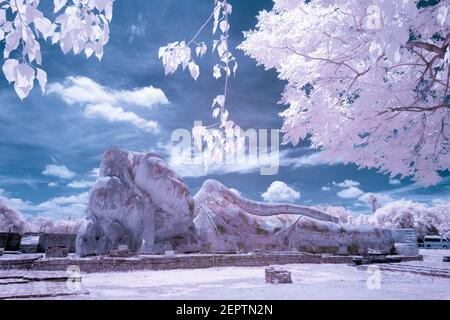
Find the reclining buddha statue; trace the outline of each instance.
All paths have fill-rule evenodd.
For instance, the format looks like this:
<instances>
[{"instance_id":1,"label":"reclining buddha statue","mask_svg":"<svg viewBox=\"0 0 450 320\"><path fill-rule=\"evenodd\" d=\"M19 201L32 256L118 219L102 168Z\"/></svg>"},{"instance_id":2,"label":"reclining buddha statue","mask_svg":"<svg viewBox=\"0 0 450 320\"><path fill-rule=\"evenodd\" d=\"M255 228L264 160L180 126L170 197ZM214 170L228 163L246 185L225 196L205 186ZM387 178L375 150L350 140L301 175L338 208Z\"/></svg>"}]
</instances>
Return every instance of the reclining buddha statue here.
<instances>
[{"instance_id":1,"label":"reclining buddha statue","mask_svg":"<svg viewBox=\"0 0 450 320\"><path fill-rule=\"evenodd\" d=\"M78 256L104 255L121 245L127 245L132 252L161 253L169 249L180 253L199 252L252 252L260 250L269 251L298 251L315 253L360 254L372 249L385 253L391 252L395 244L390 230L340 224L338 219L315 209L291 204L273 204L256 202L244 198L227 188L217 181L207 180L195 196L191 196L188 186L178 174L158 155L151 153L135 153L111 147L104 154L100 170L100 178L91 190L84 223L77 237L77 252Z\"/></svg>"}]
</instances>

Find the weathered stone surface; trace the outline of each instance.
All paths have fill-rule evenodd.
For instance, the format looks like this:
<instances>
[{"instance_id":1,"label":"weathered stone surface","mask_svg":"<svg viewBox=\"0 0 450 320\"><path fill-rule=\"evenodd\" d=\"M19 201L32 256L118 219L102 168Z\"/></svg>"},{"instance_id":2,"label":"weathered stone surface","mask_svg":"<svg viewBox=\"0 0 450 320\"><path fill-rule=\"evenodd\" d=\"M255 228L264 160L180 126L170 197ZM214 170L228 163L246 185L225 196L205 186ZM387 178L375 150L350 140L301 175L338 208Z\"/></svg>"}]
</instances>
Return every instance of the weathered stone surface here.
<instances>
[{"instance_id":1,"label":"weathered stone surface","mask_svg":"<svg viewBox=\"0 0 450 320\"><path fill-rule=\"evenodd\" d=\"M266 283L273 284L288 284L292 283L292 279L291 274L289 271L283 269L270 267L272 268L269 268L265 269L265 277Z\"/></svg>"},{"instance_id":2,"label":"weathered stone surface","mask_svg":"<svg viewBox=\"0 0 450 320\"><path fill-rule=\"evenodd\" d=\"M387 230L338 224L338 219L312 208L286 204L270 204L251 201L241 197L216 181L207 180L195 197L191 197L187 186L178 174L173 170L156 154L133 153L117 149L110 149L105 152L101 166L101 178L91 191L85 223L77 237L77 254L83 256L107 254L122 244L128 245L131 252L140 252L164 254L166 250L173 250L178 253L197 252L253 252L257 250L272 251L289 251L293 249L302 252L342 254L361 254L370 249L378 250L383 253L390 253L394 247L391 231Z\"/></svg>"},{"instance_id":3,"label":"weathered stone surface","mask_svg":"<svg viewBox=\"0 0 450 320\"><path fill-rule=\"evenodd\" d=\"M119 245L117 249L112 250L109 255L111 257L127 257L131 256L131 253L127 245Z\"/></svg>"},{"instance_id":4,"label":"weathered stone surface","mask_svg":"<svg viewBox=\"0 0 450 320\"><path fill-rule=\"evenodd\" d=\"M114 148L106 151L103 158L100 170L101 178L91 191L87 212L86 222L79 233L77 240L77 254L82 256L106 254L121 244L127 244L132 252L154 252L158 247L158 242L171 242L175 237L180 237L189 232L192 225L193 215L193 203L187 186L179 175L174 172L160 157L154 154L132 153Z\"/></svg>"},{"instance_id":5,"label":"weathered stone surface","mask_svg":"<svg viewBox=\"0 0 450 320\"><path fill-rule=\"evenodd\" d=\"M39 236L39 240L37 248L37 252L42 253L46 253L48 250L48 248L55 247L66 247L69 253L75 253L75 247L76 239L77 235L73 234L43 234Z\"/></svg>"},{"instance_id":6,"label":"weathered stone surface","mask_svg":"<svg viewBox=\"0 0 450 320\"><path fill-rule=\"evenodd\" d=\"M68 257L69 251L67 247L63 247L59 246L57 247L51 247L47 248L46 254L45 257L48 258L64 258Z\"/></svg>"},{"instance_id":7,"label":"weathered stone surface","mask_svg":"<svg viewBox=\"0 0 450 320\"><path fill-rule=\"evenodd\" d=\"M313 209L292 205L274 205L250 201L239 196L216 181L208 180L194 198L196 202L196 214L195 223L204 251L223 252L234 252L239 251L250 252L258 250L275 251L288 251L295 249L301 252L342 254L356 255L365 253L370 249L377 250L383 253L390 253L394 245L390 231L369 227L359 227L337 224L333 218Z\"/></svg>"}]
</instances>

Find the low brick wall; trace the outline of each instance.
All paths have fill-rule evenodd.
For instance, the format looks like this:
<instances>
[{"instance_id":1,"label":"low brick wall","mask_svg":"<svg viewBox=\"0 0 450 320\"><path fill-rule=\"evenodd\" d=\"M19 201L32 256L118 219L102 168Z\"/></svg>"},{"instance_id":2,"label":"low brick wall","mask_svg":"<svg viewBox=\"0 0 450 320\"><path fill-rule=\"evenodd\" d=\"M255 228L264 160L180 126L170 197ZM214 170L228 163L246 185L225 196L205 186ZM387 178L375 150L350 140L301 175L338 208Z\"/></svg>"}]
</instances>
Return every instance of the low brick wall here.
<instances>
[{"instance_id":1,"label":"low brick wall","mask_svg":"<svg viewBox=\"0 0 450 320\"><path fill-rule=\"evenodd\" d=\"M5 251L17 251L20 249L20 245L22 236L20 234L16 233L0 233L0 248L5 248Z\"/></svg>"},{"instance_id":2,"label":"low brick wall","mask_svg":"<svg viewBox=\"0 0 450 320\"><path fill-rule=\"evenodd\" d=\"M249 267L293 264L316 263L322 263L322 256L310 254L257 254L253 255L183 255L171 257L159 256L141 256L133 258L112 258L108 257L98 258L99 257L81 259L77 258L57 259L41 259L34 262L30 269L34 271L61 271L66 270L70 266L75 265L79 267L83 273L108 272L124 272L133 271L156 270L195 269L203 269L217 267Z\"/></svg>"},{"instance_id":3,"label":"low brick wall","mask_svg":"<svg viewBox=\"0 0 450 320\"><path fill-rule=\"evenodd\" d=\"M70 253L75 253L76 247L75 248L76 240L76 234L42 234L39 239L38 250L39 253L45 253L49 247L67 247Z\"/></svg>"},{"instance_id":4,"label":"low brick wall","mask_svg":"<svg viewBox=\"0 0 450 320\"><path fill-rule=\"evenodd\" d=\"M86 273L123 272L158 270L195 269L204 269L216 267L262 267L274 265L299 264L318 264L322 263L331 264L345 264L350 262L353 256L335 256L315 254L299 253L293 253L291 254L263 254L241 255L230 254L216 255L203 255L199 254L193 255L179 255L171 257L161 256L138 256L130 258L102 257L81 258L73 257L59 259L33 258L27 259L18 257L17 259L0 259L0 270L8 270L15 269L37 271L66 271L69 266L76 266L80 268L81 272ZM420 260L422 257L415 257L415 260ZM413 259L413 257L407 257L408 261Z\"/></svg>"},{"instance_id":5,"label":"low brick wall","mask_svg":"<svg viewBox=\"0 0 450 320\"><path fill-rule=\"evenodd\" d=\"M39 258L35 257L31 257L29 258L5 259L0 259L0 270L31 270L33 263Z\"/></svg>"}]
</instances>

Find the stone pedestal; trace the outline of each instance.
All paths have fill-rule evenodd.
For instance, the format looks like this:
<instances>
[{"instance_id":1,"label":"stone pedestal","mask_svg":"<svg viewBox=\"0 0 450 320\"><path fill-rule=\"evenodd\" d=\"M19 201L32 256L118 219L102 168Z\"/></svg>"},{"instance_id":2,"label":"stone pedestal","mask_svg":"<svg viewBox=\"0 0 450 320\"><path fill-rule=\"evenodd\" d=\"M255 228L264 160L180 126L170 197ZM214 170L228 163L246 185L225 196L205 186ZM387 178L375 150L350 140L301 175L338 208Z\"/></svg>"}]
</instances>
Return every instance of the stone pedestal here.
<instances>
[{"instance_id":1,"label":"stone pedestal","mask_svg":"<svg viewBox=\"0 0 450 320\"><path fill-rule=\"evenodd\" d=\"M274 267L265 269L265 277L266 283L273 284L287 284L292 283L291 273L288 271L283 269L277 268L272 268Z\"/></svg>"},{"instance_id":2,"label":"stone pedestal","mask_svg":"<svg viewBox=\"0 0 450 320\"><path fill-rule=\"evenodd\" d=\"M119 245L117 249L111 251L109 255L111 257L128 257L132 254L131 253L128 246L126 245Z\"/></svg>"},{"instance_id":3,"label":"stone pedestal","mask_svg":"<svg viewBox=\"0 0 450 320\"><path fill-rule=\"evenodd\" d=\"M68 257L69 251L70 250L66 247L58 246L60 247L49 247L46 252L46 258L64 258Z\"/></svg>"}]
</instances>

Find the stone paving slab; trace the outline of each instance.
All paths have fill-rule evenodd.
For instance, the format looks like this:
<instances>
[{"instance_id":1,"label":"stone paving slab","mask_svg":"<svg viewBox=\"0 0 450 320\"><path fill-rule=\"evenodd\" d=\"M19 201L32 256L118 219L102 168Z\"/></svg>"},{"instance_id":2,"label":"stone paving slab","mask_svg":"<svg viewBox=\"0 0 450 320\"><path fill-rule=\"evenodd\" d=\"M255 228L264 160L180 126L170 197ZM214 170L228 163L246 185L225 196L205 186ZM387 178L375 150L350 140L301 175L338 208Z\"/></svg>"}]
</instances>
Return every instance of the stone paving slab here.
<instances>
[{"instance_id":1,"label":"stone paving slab","mask_svg":"<svg viewBox=\"0 0 450 320\"><path fill-rule=\"evenodd\" d=\"M30 282L23 284L13 284L3 287L0 291L0 300L25 299L50 298L65 296L78 295L85 295L89 294L88 291L82 288L73 289L68 287L66 283L56 282Z\"/></svg>"},{"instance_id":2,"label":"stone paving slab","mask_svg":"<svg viewBox=\"0 0 450 320\"><path fill-rule=\"evenodd\" d=\"M12 278L10 279L0 279L0 286L10 285L15 284L20 284L27 283L30 281L18 278Z\"/></svg>"},{"instance_id":3,"label":"stone paving slab","mask_svg":"<svg viewBox=\"0 0 450 320\"><path fill-rule=\"evenodd\" d=\"M26 274L27 272L23 270L12 270L10 271L0 271L0 280L9 279L19 279L23 278Z\"/></svg>"},{"instance_id":4,"label":"stone paving slab","mask_svg":"<svg viewBox=\"0 0 450 320\"><path fill-rule=\"evenodd\" d=\"M38 272L30 272L26 273L23 277L24 280L32 281L36 281L59 282L66 282L69 278L69 274L66 272L52 272L40 271Z\"/></svg>"},{"instance_id":5,"label":"stone paving slab","mask_svg":"<svg viewBox=\"0 0 450 320\"><path fill-rule=\"evenodd\" d=\"M450 279L450 269L446 269L424 266L418 266L399 264L386 264L384 265L376 265L381 271L402 272L410 273L415 274L426 276ZM357 269L364 271L370 266L365 265L363 266L358 266Z\"/></svg>"},{"instance_id":6,"label":"stone paving slab","mask_svg":"<svg viewBox=\"0 0 450 320\"><path fill-rule=\"evenodd\" d=\"M28 281L38 281L59 282L64 282L68 280L69 276L68 272L54 271L34 271L14 270L9 271L0 271L0 280L5 280L22 279Z\"/></svg>"}]
</instances>

